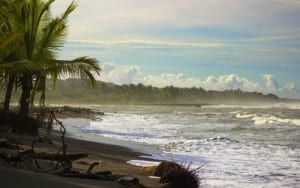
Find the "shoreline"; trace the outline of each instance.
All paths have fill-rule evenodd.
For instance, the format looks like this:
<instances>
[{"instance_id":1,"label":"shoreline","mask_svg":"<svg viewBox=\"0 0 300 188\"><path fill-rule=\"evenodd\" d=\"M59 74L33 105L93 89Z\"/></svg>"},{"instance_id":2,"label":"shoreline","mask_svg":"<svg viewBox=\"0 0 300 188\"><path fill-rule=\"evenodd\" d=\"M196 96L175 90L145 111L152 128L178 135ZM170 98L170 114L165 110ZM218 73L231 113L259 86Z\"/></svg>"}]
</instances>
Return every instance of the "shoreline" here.
<instances>
[{"instance_id":1,"label":"shoreline","mask_svg":"<svg viewBox=\"0 0 300 188\"><path fill-rule=\"evenodd\" d=\"M73 168L81 170L86 170L89 166L83 163L89 163L97 161L101 161L101 165L94 168L93 171L110 171L114 174L119 175L126 175L138 178L142 184L148 187L159 187L158 180L150 179L147 177L151 174L142 170L143 168L134 166L127 163L128 160L142 159L138 157L144 154L125 147L111 144L88 141L67 137L66 136L67 152L70 153L75 152L88 153L88 158L83 158L73 162ZM59 188L68 187L112 187L123 187L116 181L107 181L86 179L72 178L56 176L51 174L35 172L29 169L17 167L6 163L4 160L0 159L0 174L1 184L8 187L21 187L27 185L30 187L40 187L42 183L47 185L44 187L55 187ZM53 144L52 145L41 143L37 143L35 147L35 151L40 151L57 152L61 145L59 136L55 132L52 137ZM16 141L30 147L33 138L35 137L27 135L16 135L12 134L7 136ZM7 151L0 147L0 152Z\"/></svg>"},{"instance_id":2,"label":"shoreline","mask_svg":"<svg viewBox=\"0 0 300 188\"><path fill-rule=\"evenodd\" d=\"M75 129L74 126L86 124L96 118L91 119L87 117L64 117L60 119L63 123L68 131L66 135L66 138L85 141L89 142L93 142L103 144L113 145L118 147L123 147L138 153L142 155L147 155L160 154L162 151L157 147L155 147L146 143L134 142L135 141L117 139L115 138L107 137L97 134L98 135L90 134L85 134L79 131L77 126ZM58 129L54 129L53 132L58 132Z\"/></svg>"}]
</instances>

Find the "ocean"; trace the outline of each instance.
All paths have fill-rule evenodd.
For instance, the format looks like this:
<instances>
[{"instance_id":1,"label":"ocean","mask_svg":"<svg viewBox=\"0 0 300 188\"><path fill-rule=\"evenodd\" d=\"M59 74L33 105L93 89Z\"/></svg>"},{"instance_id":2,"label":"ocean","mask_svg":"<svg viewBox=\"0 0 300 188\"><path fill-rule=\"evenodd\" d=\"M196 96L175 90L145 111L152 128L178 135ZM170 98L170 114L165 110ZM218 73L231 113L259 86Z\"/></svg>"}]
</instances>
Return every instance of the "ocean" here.
<instances>
[{"instance_id":1,"label":"ocean","mask_svg":"<svg viewBox=\"0 0 300 188\"><path fill-rule=\"evenodd\" d=\"M142 160L133 160L127 162L133 165L145 166L155 164L154 160L170 160L195 168L201 167L199 173L202 187L300 187L300 105L277 104L268 106L247 106L211 105L198 107L194 106L88 106L96 110L104 111L106 115L100 116L93 120L71 118L63 120L67 127L69 136L81 139L112 143L135 148L145 153Z\"/></svg>"}]
</instances>

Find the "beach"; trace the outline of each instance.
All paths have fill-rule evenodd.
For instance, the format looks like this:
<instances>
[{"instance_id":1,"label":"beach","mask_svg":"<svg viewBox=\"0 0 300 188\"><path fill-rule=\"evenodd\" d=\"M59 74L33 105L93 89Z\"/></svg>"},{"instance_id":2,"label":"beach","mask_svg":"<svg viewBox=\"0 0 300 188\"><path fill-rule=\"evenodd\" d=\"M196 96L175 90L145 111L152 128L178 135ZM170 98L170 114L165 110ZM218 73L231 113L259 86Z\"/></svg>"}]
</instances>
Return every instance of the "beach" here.
<instances>
[{"instance_id":1,"label":"beach","mask_svg":"<svg viewBox=\"0 0 300 188\"><path fill-rule=\"evenodd\" d=\"M156 179L149 179L150 172L144 171L143 166L154 165L150 161L172 161L196 169L201 167L198 173L202 187L297 187L299 180L299 107L278 105L270 106L205 106L201 107L187 106L94 106L76 107L75 111L64 107L57 116L63 123L67 130L66 140L67 148L67 153L87 153L88 157L73 162L73 167L82 171L86 171L90 163L101 161L101 165L94 168L92 172L111 171L113 175L126 175L138 178L142 184L149 188L161 186ZM28 187L38 187L43 182L51 187L121 187L117 181L107 181L61 177L45 173L38 173L31 170L6 164L1 159L0 178L5 185L13 187L19 187L24 184ZM36 143L35 150L39 152L45 151L55 153L61 148L61 143L58 126L54 126L54 131L52 137L53 144L41 143ZM22 134L8 134L10 140L26 145L28 150L35 137ZM94 115L91 111L95 111Z\"/></svg>"},{"instance_id":2,"label":"beach","mask_svg":"<svg viewBox=\"0 0 300 188\"><path fill-rule=\"evenodd\" d=\"M73 162L73 168L85 171L88 167L88 165L83 163L83 161L87 163L97 161L101 161L101 165L94 168L92 172L101 171L110 171L115 175L124 175L133 176L139 179L141 183L149 187L157 187L159 181L147 178L149 174L143 171L141 167L137 167L127 164L126 161L139 158L140 153L134 151L127 148L113 145L84 141L70 138L66 138L67 152L80 152L88 154L88 158L83 158ZM123 187L116 181L108 181L85 179L62 177L46 173L36 172L25 167L8 164L3 160L0 160L0 176L1 186L6 187L39 187L43 186L45 188L55 187L57 188L62 187L66 188L71 187L113 187ZM36 143L35 147L35 151L57 152L61 144L59 135L53 135L52 138L53 144ZM11 134L7 135L9 139L13 139L17 142L23 144L19 146L30 147L32 140L37 137L26 135L21 135ZM8 150L0 148L0 152L6 151ZM45 161L43 166L47 167L47 163Z\"/></svg>"},{"instance_id":3,"label":"beach","mask_svg":"<svg viewBox=\"0 0 300 188\"><path fill-rule=\"evenodd\" d=\"M164 160L173 161L196 169L201 167L198 174L203 187L296 187L299 183L299 140L300 127L299 106L295 105L274 104L269 106L263 105L242 106L238 105L211 105L199 107L195 106L148 106L136 105L90 106L91 109L104 111L105 115L100 116L92 120L86 120L77 117L63 120L68 128L70 137L92 141L118 144L122 146L129 147L147 154L143 156L141 160ZM148 165L142 161L129 161L132 165L143 166Z\"/></svg>"}]
</instances>

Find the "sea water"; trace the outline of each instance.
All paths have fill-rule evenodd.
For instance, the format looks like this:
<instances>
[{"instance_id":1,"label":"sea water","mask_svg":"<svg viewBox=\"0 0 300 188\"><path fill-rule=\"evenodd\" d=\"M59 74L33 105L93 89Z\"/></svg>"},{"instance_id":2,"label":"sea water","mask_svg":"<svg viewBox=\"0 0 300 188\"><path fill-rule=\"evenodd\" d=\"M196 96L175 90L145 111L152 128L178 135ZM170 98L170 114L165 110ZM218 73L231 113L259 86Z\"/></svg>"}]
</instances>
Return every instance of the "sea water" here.
<instances>
[{"instance_id":1,"label":"sea water","mask_svg":"<svg viewBox=\"0 0 300 188\"><path fill-rule=\"evenodd\" d=\"M77 137L90 138L104 137L116 139L120 141L128 141L150 146L156 148L162 152L148 152L148 155L142 156L146 160L135 160L129 161L130 164L144 166L158 164L150 160L171 160L195 168L201 167L199 173L202 187L300 187L300 106L279 104L270 106L228 106L224 105L195 107L191 106L97 106L92 108L106 112L104 116L100 116L95 120L88 120L88 122L73 124L69 134Z\"/></svg>"}]
</instances>

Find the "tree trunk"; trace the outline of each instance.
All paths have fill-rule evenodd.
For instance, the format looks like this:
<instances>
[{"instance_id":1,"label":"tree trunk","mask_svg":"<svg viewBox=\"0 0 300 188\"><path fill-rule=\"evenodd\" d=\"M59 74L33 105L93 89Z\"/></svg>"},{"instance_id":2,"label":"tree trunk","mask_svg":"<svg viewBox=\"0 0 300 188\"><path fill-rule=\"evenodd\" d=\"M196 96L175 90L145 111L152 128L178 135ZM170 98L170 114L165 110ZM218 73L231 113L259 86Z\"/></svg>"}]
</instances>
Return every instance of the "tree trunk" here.
<instances>
[{"instance_id":1,"label":"tree trunk","mask_svg":"<svg viewBox=\"0 0 300 188\"><path fill-rule=\"evenodd\" d=\"M32 89L32 82L31 77L30 75L26 75L22 77L21 81L22 85L22 93L20 101L20 104L19 115L24 116L28 116L29 112L30 100L30 93Z\"/></svg>"},{"instance_id":2,"label":"tree trunk","mask_svg":"<svg viewBox=\"0 0 300 188\"><path fill-rule=\"evenodd\" d=\"M9 80L8 85L7 83L7 88L5 97L4 106L4 111L7 111L8 113L10 106L10 101L12 93L13 85L15 79L14 77L10 77Z\"/></svg>"}]
</instances>

